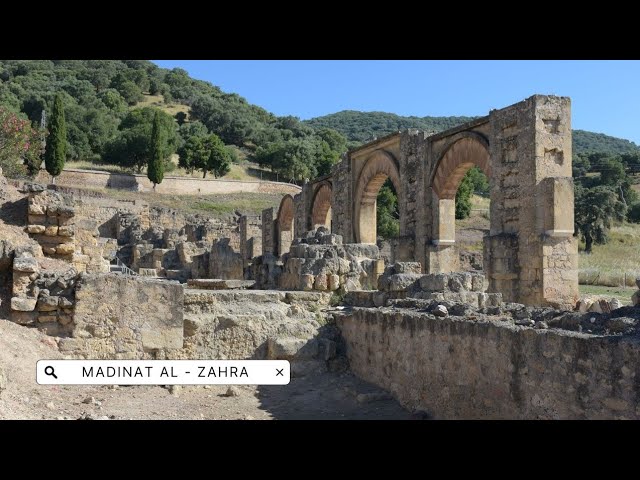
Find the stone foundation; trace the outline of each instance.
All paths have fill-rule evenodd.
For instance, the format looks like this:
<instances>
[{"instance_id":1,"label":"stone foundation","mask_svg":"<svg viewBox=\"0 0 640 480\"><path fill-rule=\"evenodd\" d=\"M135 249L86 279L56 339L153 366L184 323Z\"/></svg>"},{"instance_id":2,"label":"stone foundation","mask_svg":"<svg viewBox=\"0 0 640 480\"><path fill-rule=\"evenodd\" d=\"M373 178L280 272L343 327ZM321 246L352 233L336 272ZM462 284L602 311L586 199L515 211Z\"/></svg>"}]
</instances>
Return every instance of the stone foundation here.
<instances>
[{"instance_id":1,"label":"stone foundation","mask_svg":"<svg viewBox=\"0 0 640 480\"><path fill-rule=\"evenodd\" d=\"M640 376L640 346L637 341L637 319L621 315L636 315L637 310L629 307L618 310L617 316L609 316L549 313L549 322L575 331L548 328L545 321L536 322L536 328L514 325L513 318L486 317L479 315L440 318L433 315L396 307L379 309L356 308L351 313L337 317L337 323L344 339L351 368L357 375L390 391L408 409L425 411L436 418L449 419L640 419L640 399L637 380ZM585 331L600 324L605 336L588 335L575 330ZM520 309L513 316L523 315L527 311Z\"/></svg>"}]
</instances>

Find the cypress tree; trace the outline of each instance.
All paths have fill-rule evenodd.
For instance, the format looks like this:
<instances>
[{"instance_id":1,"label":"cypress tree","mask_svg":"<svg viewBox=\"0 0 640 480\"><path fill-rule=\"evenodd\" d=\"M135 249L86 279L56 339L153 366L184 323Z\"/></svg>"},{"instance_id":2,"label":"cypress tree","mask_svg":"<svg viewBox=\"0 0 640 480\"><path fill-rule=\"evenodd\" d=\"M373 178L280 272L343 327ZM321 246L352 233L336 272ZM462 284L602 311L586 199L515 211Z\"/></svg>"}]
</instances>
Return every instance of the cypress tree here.
<instances>
[{"instance_id":1,"label":"cypress tree","mask_svg":"<svg viewBox=\"0 0 640 480\"><path fill-rule=\"evenodd\" d=\"M49 133L47 140L45 151L45 166L47 171L53 178L55 184L55 177L59 175L63 169L66 157L67 145L65 117L62 97L59 93L55 96L52 112L51 119L48 127Z\"/></svg>"},{"instance_id":2,"label":"cypress tree","mask_svg":"<svg viewBox=\"0 0 640 480\"><path fill-rule=\"evenodd\" d=\"M147 175L149 179L153 184L153 189L155 190L156 185L162 182L164 174L164 162L162 154L162 145L160 119L158 112L155 112L152 129L150 148L151 148L147 170Z\"/></svg>"}]
</instances>

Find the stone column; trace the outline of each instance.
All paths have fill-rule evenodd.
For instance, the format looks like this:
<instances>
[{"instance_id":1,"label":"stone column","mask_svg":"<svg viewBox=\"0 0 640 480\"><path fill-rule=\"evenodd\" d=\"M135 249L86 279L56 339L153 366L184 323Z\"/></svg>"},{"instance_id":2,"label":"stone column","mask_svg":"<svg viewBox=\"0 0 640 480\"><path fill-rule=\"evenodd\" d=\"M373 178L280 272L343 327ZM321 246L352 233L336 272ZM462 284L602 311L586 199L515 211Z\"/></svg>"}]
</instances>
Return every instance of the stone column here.
<instances>
[{"instance_id":1,"label":"stone column","mask_svg":"<svg viewBox=\"0 0 640 480\"><path fill-rule=\"evenodd\" d=\"M577 256L577 243L573 235L573 211L574 205L571 163L571 141L570 98L536 95L524 101L501 110L492 111L490 115L491 135L491 221L490 236L485 239L485 266L489 279L489 291L503 293L505 300L535 305L573 306L578 297Z\"/></svg>"}]
</instances>

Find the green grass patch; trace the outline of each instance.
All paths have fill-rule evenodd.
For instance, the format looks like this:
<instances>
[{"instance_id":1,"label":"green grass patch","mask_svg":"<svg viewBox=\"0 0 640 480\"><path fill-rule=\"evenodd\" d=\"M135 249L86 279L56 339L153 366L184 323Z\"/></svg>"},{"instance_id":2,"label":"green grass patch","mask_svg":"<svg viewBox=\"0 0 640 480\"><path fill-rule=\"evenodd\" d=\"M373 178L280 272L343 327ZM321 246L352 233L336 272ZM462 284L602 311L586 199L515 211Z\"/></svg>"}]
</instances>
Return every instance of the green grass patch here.
<instances>
[{"instance_id":1,"label":"green grass patch","mask_svg":"<svg viewBox=\"0 0 640 480\"><path fill-rule=\"evenodd\" d=\"M580 285L579 290L581 295L598 295L609 296L617 298L625 305L631 305L631 298L636 289L628 287L611 287L595 285Z\"/></svg>"}]
</instances>

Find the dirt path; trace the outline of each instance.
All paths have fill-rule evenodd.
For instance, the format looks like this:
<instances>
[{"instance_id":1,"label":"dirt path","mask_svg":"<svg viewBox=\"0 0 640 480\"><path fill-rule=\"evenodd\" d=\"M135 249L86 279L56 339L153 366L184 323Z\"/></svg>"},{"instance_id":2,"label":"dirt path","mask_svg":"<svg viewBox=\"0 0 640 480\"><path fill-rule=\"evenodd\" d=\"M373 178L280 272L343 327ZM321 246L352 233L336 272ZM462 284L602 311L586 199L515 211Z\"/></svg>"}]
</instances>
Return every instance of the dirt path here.
<instances>
[{"instance_id":1,"label":"dirt path","mask_svg":"<svg viewBox=\"0 0 640 480\"><path fill-rule=\"evenodd\" d=\"M148 419L399 419L411 419L411 415L386 393L348 373L327 373L295 378L287 386L235 386L236 396L226 396L228 386L184 386L170 389L158 386L39 386L35 381L36 360L61 358L55 340L33 329L24 327L0 319L0 368L4 369L7 379L7 389L0 394L0 419Z\"/></svg>"}]
</instances>

